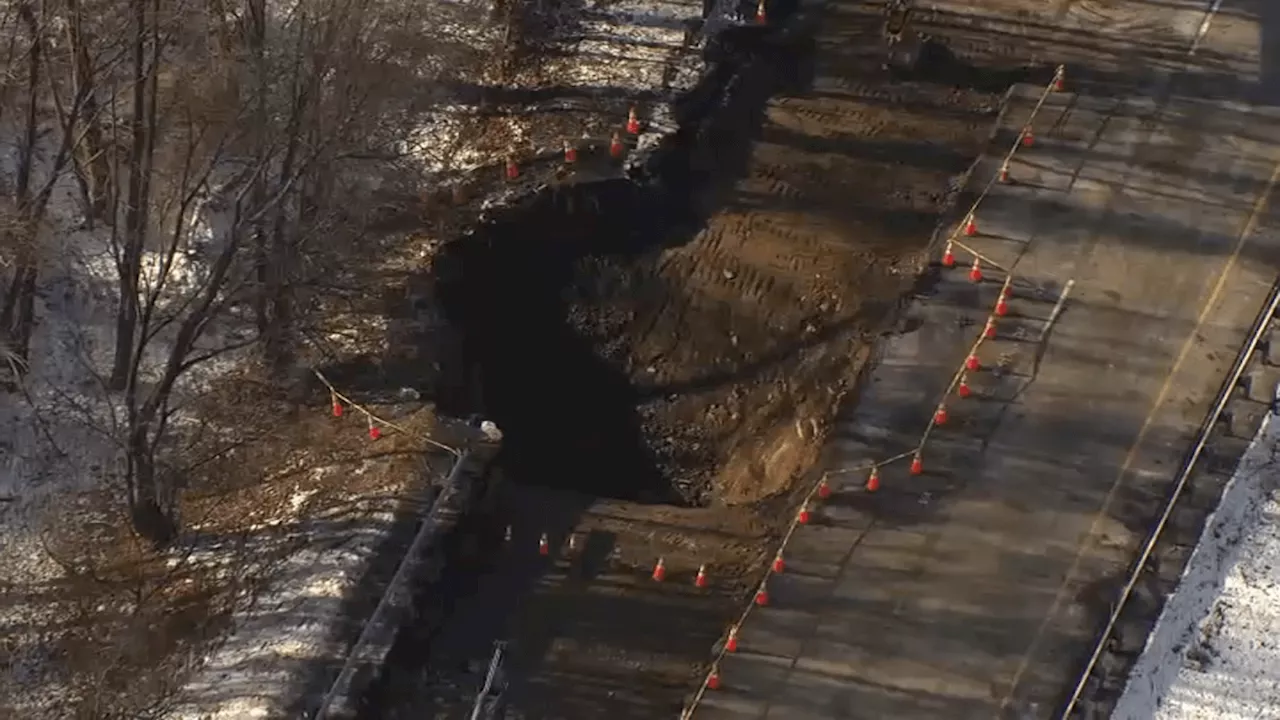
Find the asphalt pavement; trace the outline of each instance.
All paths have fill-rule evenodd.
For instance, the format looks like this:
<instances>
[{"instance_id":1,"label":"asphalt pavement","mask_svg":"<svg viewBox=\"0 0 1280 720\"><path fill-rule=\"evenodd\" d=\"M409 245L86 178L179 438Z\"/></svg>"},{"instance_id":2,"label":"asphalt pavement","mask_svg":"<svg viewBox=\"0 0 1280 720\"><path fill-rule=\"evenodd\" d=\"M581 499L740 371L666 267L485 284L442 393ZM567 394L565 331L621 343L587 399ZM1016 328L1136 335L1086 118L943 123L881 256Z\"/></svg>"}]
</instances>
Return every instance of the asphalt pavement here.
<instances>
[{"instance_id":1,"label":"asphalt pavement","mask_svg":"<svg viewBox=\"0 0 1280 720\"><path fill-rule=\"evenodd\" d=\"M692 714L696 720L811 718L1047 718L1069 688L1187 449L1274 278L1280 244L1269 199L1280 167L1280 128L1275 110L1206 96L1178 78L1165 77L1141 96L1101 98L1054 92L1034 120L1032 140L1009 165L1011 184L996 184L975 217L978 233L963 242L991 261L977 285L967 279L972 254L956 247L957 268L943 270L883 348L877 371L830 441L824 465L836 490L786 546L786 571L770 580L768 606L753 609L739 634L739 649L720 662L720 688L707 692ZM879 492L865 491L866 471L842 472L913 448L995 304L1006 275L996 267L1012 268L1010 311L978 352L984 368L968 377L974 396L946 398L948 421L929 435L916 476L904 460L883 468ZM969 178L970 199L999 171L1001 155L1028 117L1041 88L1016 87L991 149ZM1049 317L1067 285L1072 288L1053 323Z\"/></svg>"}]
</instances>

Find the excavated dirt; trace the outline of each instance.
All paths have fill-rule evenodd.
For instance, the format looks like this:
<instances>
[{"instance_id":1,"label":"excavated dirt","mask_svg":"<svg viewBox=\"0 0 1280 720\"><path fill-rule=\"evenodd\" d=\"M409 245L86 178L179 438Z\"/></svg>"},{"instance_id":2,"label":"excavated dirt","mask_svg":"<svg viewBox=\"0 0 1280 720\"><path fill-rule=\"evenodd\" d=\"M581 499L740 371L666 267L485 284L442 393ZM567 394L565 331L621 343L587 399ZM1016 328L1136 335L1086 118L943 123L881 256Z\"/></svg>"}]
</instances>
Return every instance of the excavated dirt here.
<instances>
[{"instance_id":1,"label":"excavated dirt","mask_svg":"<svg viewBox=\"0 0 1280 720\"><path fill-rule=\"evenodd\" d=\"M507 436L497 475L504 480L494 512L470 519L469 536L458 540L459 560L435 588L453 598L446 622L405 634L370 705L385 717L467 717L495 639L510 641L508 707L529 718L653 718L678 713L714 646L769 559L767 549L787 524L840 398L854 388L875 340L916 280L927 244L959 177L985 143L1003 89L1030 74L1014 64L984 69L957 59L936 39L915 73L887 66L879 7L845 2L825 11L817 38L753 28L729 37L717 94L684 112L689 119L648 178L557 186L505 212L446 249L430 278L457 350L445 358L440 408L454 414L480 413L497 421ZM700 565L709 572L709 588L692 586ZM667 578L658 584L649 575L661 557Z\"/></svg>"}]
</instances>

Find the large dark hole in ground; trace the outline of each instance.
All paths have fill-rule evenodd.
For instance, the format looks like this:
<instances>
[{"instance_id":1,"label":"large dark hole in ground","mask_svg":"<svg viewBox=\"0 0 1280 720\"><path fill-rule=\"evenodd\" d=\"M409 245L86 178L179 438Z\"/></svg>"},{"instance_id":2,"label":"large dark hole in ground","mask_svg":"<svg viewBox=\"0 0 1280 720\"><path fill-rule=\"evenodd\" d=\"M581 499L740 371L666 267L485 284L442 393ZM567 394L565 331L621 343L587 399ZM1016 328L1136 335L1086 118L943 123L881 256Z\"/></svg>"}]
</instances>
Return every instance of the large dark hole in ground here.
<instances>
[{"instance_id":1,"label":"large dark hole in ground","mask_svg":"<svg viewBox=\"0 0 1280 720\"><path fill-rule=\"evenodd\" d=\"M517 482L570 488L594 495L651 503L691 504L703 498L699 489L684 486L656 456L636 408L643 400L622 368L603 359L600 347L577 331L570 317L583 287L598 281L591 270L603 263L638 276L660 248L688 241L714 206L716 185L741 173L768 96L787 86L805 85L811 46L799 36L780 42L762 27L731 28L707 49L713 70L678 109L682 128L636 177L545 188L513 205L446 247L437 261L434 284L439 304L456 340L457 356L446 360L436 401L444 413L461 416L479 414L496 422L505 434L500 464L506 477ZM994 69L975 67L932 40L925 40L914 63L901 71L911 79L996 92L1044 72L1034 68ZM776 6L774 18L784 19L795 7ZM593 288L595 295L608 295L608 288Z\"/></svg>"},{"instance_id":2,"label":"large dark hole in ground","mask_svg":"<svg viewBox=\"0 0 1280 720\"><path fill-rule=\"evenodd\" d=\"M714 69L676 110L681 129L632 177L545 188L497 215L444 249L436 261L434 285L441 310L456 339L456 357L446 359L437 394L438 409L449 415L481 415L496 422L505 435L498 463L506 478L518 482L569 488L593 495L650 503L691 504L700 496L658 463L637 410L642 399L623 369L603 359L600 347L575 329L576 297L609 295L598 268L609 266L616 277L643 279L657 251L692 239L715 203L721 179L739 175L768 94L776 91L784 65L768 61L791 51L764 46L762 28L729 29L709 49ZM750 62L765 64L769 71L742 80L739 71Z\"/></svg>"},{"instance_id":3,"label":"large dark hole in ground","mask_svg":"<svg viewBox=\"0 0 1280 720\"><path fill-rule=\"evenodd\" d=\"M769 95L783 87L805 87L813 69L812 40L799 34L782 44L758 27L733 29L707 49L713 69L679 109L680 131L640 176L537 192L445 248L435 265L434 290L458 345L442 359L443 376L436 385L436 403L441 412L461 416L479 413L496 421L506 433L499 476L527 483L576 487L589 494L675 502L674 478L664 477L646 440L636 406L640 399L622 369L602 360L597 345L574 330L574 295L591 266L639 267L661 249L690 239L716 205L716 193L742 174ZM428 669L454 656L488 657L488 640L504 636L505 612L483 608L471 619L484 627L470 627L457 613L474 609L481 576L503 556L503 527L486 524L482 511L471 512L443 552L448 560L440 577L418 578L419 616L399 636L381 676L368 693L365 717L426 717L437 702ZM1027 79L1020 71L986 71L943 55L929 60L911 81L1006 90L1009 84ZM502 605L519 603L546 565L521 559L495 594ZM563 502L561 518L540 517L513 546L526 547L546 528L572 528L579 507ZM478 552L464 549L474 537L480 538ZM777 20L791 9L771 6ZM741 12L750 13L755 3L746 1ZM473 680L484 677L480 664Z\"/></svg>"},{"instance_id":4,"label":"large dark hole in ground","mask_svg":"<svg viewBox=\"0 0 1280 720\"><path fill-rule=\"evenodd\" d=\"M458 369L444 378L438 404L445 413L463 415L477 413L496 422L505 434L500 462L507 478L522 482L568 487L596 494L646 502L679 502L679 498L659 471L644 436L636 408L639 399L623 370L606 362L590 341L577 333L567 319L585 259L606 257L624 263L669 238L688 216L687 204L654 186L620 179L545 190L477 229L474 235L448 246L437 261L437 293L444 315L458 336L460 358L449 366Z\"/></svg>"}]
</instances>

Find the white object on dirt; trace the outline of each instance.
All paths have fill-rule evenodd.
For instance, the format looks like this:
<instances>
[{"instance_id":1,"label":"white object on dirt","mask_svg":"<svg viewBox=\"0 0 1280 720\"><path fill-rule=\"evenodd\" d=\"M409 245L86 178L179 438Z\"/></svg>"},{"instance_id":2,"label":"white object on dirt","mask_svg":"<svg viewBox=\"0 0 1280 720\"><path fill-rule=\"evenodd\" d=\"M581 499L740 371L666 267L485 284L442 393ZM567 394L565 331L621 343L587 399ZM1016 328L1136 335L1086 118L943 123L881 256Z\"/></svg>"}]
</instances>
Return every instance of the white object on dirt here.
<instances>
[{"instance_id":1,"label":"white object on dirt","mask_svg":"<svg viewBox=\"0 0 1280 720\"><path fill-rule=\"evenodd\" d=\"M481 422L480 428L486 439L493 442L497 442L501 441L503 434L495 423L489 420L485 420Z\"/></svg>"}]
</instances>

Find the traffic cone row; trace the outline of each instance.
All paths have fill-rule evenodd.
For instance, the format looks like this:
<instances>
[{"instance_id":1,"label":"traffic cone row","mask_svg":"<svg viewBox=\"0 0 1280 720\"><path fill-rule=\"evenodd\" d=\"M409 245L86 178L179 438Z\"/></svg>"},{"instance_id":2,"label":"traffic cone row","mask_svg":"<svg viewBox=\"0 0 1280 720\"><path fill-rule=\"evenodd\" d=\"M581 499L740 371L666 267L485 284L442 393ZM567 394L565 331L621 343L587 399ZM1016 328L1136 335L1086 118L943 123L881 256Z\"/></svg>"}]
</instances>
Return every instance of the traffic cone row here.
<instances>
[{"instance_id":1,"label":"traffic cone row","mask_svg":"<svg viewBox=\"0 0 1280 720\"><path fill-rule=\"evenodd\" d=\"M503 171L504 178L509 181L518 180L521 176L521 170L514 154L509 154L505 159ZM641 132L642 126L638 115L637 108L633 106L629 109L624 131L630 135L637 135ZM570 139L564 139L563 144L563 161L565 165L575 165L579 159L579 152L577 147ZM625 151L625 145L621 137L621 133L615 131L611 137L609 147L609 155L615 159L623 157ZM335 416L341 411L335 410Z\"/></svg>"},{"instance_id":2,"label":"traffic cone row","mask_svg":"<svg viewBox=\"0 0 1280 720\"><path fill-rule=\"evenodd\" d=\"M363 410L358 406L353 406L357 411L361 412L365 415L367 422L367 435L371 441L379 440L384 434L381 426L374 416ZM345 414L345 407L342 401L335 392L331 394L331 415L335 418L342 418Z\"/></svg>"},{"instance_id":3,"label":"traffic cone row","mask_svg":"<svg viewBox=\"0 0 1280 720\"><path fill-rule=\"evenodd\" d=\"M655 582L664 582L667 577L667 569L664 557L659 557L651 571L651 579ZM701 564L698 569L693 581L694 586L698 588L709 588L710 582L707 564ZM538 554L544 557L551 556L551 546L548 534L544 532L540 535L538 543ZM576 533L568 536L567 544L568 550L572 553L577 551L579 541ZM505 529L504 541L509 544L512 540L512 529L509 524Z\"/></svg>"},{"instance_id":4,"label":"traffic cone row","mask_svg":"<svg viewBox=\"0 0 1280 720\"><path fill-rule=\"evenodd\" d=\"M997 338L997 318L1007 316L1012 290L1012 275L1005 278L991 316L985 322L979 341ZM960 399L970 398L974 393L969 383L969 373L981 371L982 367L976 347L967 355L954 389ZM752 597L752 604L757 607L769 606L770 600L767 575ZM723 647L723 653L735 653L739 648L739 625L734 625L728 630ZM880 466L873 466L869 470L864 486L865 492L874 493L881 488ZM910 457L909 474L917 476L924 474L923 448L916 450ZM944 268L956 267L955 242L947 241L940 262ZM936 406L932 423L937 426L947 425L949 418L949 411L945 399ZM985 279L980 257L974 257L968 275L970 282L979 283ZM963 220L961 231L965 236L974 236L979 232L975 216L972 210ZM779 549L770 564L769 575L782 574L786 568L783 549ZM718 662L712 668L706 678L706 688L713 691L722 687ZM806 501L797 512L796 524L803 525L812 521L812 506ZM816 487L814 495L820 499L827 499L832 491L825 475ZM1033 146L1034 138L1030 123L1022 131L1018 140L1022 146ZM1000 167L998 179L1001 183L1009 183L1009 164L1006 160ZM1061 90L1063 86L1063 71L1061 66L1055 76L1052 89ZM758 5L757 20L764 22L764 1Z\"/></svg>"}]
</instances>

